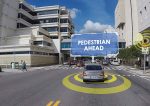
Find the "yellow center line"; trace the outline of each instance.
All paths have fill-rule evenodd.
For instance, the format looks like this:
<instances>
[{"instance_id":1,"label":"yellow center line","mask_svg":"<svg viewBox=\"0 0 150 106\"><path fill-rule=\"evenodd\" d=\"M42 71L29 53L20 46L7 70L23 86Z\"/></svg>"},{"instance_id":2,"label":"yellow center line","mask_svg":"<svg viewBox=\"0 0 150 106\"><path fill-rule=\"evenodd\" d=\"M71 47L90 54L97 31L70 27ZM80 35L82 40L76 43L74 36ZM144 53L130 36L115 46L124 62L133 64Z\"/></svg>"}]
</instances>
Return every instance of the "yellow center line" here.
<instances>
[{"instance_id":1,"label":"yellow center line","mask_svg":"<svg viewBox=\"0 0 150 106\"><path fill-rule=\"evenodd\" d=\"M57 101L56 102L53 106L59 106L60 102L59 100Z\"/></svg>"},{"instance_id":2,"label":"yellow center line","mask_svg":"<svg viewBox=\"0 0 150 106\"><path fill-rule=\"evenodd\" d=\"M51 106L53 103L53 101L51 101L45 106Z\"/></svg>"}]
</instances>

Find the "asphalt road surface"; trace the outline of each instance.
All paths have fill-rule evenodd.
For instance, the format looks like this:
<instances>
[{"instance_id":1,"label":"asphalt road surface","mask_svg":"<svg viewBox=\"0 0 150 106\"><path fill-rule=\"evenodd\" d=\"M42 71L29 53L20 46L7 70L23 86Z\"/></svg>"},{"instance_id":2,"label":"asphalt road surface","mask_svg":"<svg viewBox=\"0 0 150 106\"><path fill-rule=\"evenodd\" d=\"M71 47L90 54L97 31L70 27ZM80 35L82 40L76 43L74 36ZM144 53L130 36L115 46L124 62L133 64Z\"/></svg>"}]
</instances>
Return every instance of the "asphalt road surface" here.
<instances>
[{"instance_id":1,"label":"asphalt road surface","mask_svg":"<svg viewBox=\"0 0 150 106\"><path fill-rule=\"evenodd\" d=\"M48 68L42 68L35 71L19 73L17 74L9 74L1 75L0 73L0 106L150 106L150 82L135 75L129 74L129 73L122 70L105 69L106 76L105 82L95 83L83 83L82 81L82 77L80 74L82 70L81 68L72 69L68 68L69 69L65 68L53 69L46 67Z\"/></svg>"}]
</instances>

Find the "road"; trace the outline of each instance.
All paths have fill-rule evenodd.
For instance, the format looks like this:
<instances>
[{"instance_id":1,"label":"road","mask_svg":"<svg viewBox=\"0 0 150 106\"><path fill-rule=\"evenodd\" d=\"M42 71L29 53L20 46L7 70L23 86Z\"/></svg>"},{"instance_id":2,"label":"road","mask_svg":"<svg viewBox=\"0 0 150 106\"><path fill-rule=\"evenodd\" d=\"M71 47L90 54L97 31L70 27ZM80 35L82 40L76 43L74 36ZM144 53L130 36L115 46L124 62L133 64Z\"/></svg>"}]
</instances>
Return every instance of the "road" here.
<instances>
[{"instance_id":1,"label":"road","mask_svg":"<svg viewBox=\"0 0 150 106\"><path fill-rule=\"evenodd\" d=\"M150 106L150 82L137 76L124 71L111 68L112 66L105 68L106 77L106 81L103 83L90 83L86 84L82 82L80 74L82 70L82 68L65 68L61 67L57 69L58 68L54 68L48 67L39 69L35 71L26 72L15 74L9 74L1 75L0 73L0 106Z\"/></svg>"}]
</instances>

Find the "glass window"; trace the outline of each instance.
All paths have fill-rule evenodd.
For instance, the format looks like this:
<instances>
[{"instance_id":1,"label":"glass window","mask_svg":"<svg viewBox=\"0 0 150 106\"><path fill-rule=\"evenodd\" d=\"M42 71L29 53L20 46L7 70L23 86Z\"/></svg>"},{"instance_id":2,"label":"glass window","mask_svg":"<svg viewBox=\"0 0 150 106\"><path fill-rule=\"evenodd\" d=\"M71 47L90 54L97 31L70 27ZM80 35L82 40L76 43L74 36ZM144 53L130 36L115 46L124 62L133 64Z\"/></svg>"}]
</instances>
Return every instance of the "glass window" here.
<instances>
[{"instance_id":1,"label":"glass window","mask_svg":"<svg viewBox=\"0 0 150 106\"><path fill-rule=\"evenodd\" d=\"M45 29L49 32L57 32L58 31L58 27L49 27Z\"/></svg>"},{"instance_id":2,"label":"glass window","mask_svg":"<svg viewBox=\"0 0 150 106\"><path fill-rule=\"evenodd\" d=\"M30 51L17 51L15 52L0 52L0 55L6 55L19 54L30 54Z\"/></svg>"},{"instance_id":3,"label":"glass window","mask_svg":"<svg viewBox=\"0 0 150 106\"><path fill-rule=\"evenodd\" d=\"M45 10L47 11L42 11L38 12L38 15L42 15L51 14L58 14L60 12L57 10Z\"/></svg>"},{"instance_id":4,"label":"glass window","mask_svg":"<svg viewBox=\"0 0 150 106\"><path fill-rule=\"evenodd\" d=\"M49 20L44 21L47 23L49 23Z\"/></svg>"},{"instance_id":5,"label":"glass window","mask_svg":"<svg viewBox=\"0 0 150 106\"><path fill-rule=\"evenodd\" d=\"M58 39L58 37L56 36L52 36L49 38L54 39Z\"/></svg>"},{"instance_id":6,"label":"glass window","mask_svg":"<svg viewBox=\"0 0 150 106\"><path fill-rule=\"evenodd\" d=\"M70 48L71 44L69 42L67 43L61 43L61 48Z\"/></svg>"},{"instance_id":7,"label":"glass window","mask_svg":"<svg viewBox=\"0 0 150 106\"><path fill-rule=\"evenodd\" d=\"M68 19L62 19L61 18L60 23L68 23Z\"/></svg>"},{"instance_id":8,"label":"glass window","mask_svg":"<svg viewBox=\"0 0 150 106\"><path fill-rule=\"evenodd\" d=\"M44 23L44 20L40 20L40 23Z\"/></svg>"},{"instance_id":9,"label":"glass window","mask_svg":"<svg viewBox=\"0 0 150 106\"><path fill-rule=\"evenodd\" d=\"M60 30L60 32L68 32L68 28L66 27L61 27Z\"/></svg>"},{"instance_id":10,"label":"glass window","mask_svg":"<svg viewBox=\"0 0 150 106\"><path fill-rule=\"evenodd\" d=\"M124 42L119 42L119 48L125 48L126 46L125 47L126 43Z\"/></svg>"},{"instance_id":11,"label":"glass window","mask_svg":"<svg viewBox=\"0 0 150 106\"><path fill-rule=\"evenodd\" d=\"M102 67L99 65L87 65L86 68L86 70L102 70Z\"/></svg>"},{"instance_id":12,"label":"glass window","mask_svg":"<svg viewBox=\"0 0 150 106\"><path fill-rule=\"evenodd\" d=\"M34 44L35 45L39 45L43 44L42 41L34 41L33 45Z\"/></svg>"},{"instance_id":13,"label":"glass window","mask_svg":"<svg viewBox=\"0 0 150 106\"><path fill-rule=\"evenodd\" d=\"M58 22L58 18L53 18L49 19L50 24L51 23L56 22Z\"/></svg>"}]
</instances>

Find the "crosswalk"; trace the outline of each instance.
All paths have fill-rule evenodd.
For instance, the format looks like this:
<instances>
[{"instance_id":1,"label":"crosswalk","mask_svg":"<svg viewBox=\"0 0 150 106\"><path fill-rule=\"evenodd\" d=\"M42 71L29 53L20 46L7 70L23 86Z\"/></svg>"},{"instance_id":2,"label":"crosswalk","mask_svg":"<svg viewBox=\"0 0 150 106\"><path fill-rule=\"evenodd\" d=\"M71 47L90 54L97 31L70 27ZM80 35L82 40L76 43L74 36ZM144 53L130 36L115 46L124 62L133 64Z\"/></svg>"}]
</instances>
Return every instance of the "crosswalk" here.
<instances>
[{"instance_id":1,"label":"crosswalk","mask_svg":"<svg viewBox=\"0 0 150 106\"><path fill-rule=\"evenodd\" d=\"M64 66L66 65L52 65L54 66L50 66L45 68L46 70L49 69L53 69L62 70L60 69L67 70L72 69L83 70L85 68L83 67L79 67L73 66L69 67L68 65ZM124 68L117 67L111 66L104 66L104 70L124 70Z\"/></svg>"},{"instance_id":2,"label":"crosswalk","mask_svg":"<svg viewBox=\"0 0 150 106\"><path fill-rule=\"evenodd\" d=\"M77 69L81 70L85 68L81 67L78 67L74 66L68 67L70 66L65 66L61 65L63 66L59 65L53 65L55 66L51 66L44 68L47 69L53 69L62 70L60 69L66 70L73 69Z\"/></svg>"},{"instance_id":3,"label":"crosswalk","mask_svg":"<svg viewBox=\"0 0 150 106\"><path fill-rule=\"evenodd\" d=\"M49 70L82 70L85 68L83 67L79 67L73 66L69 67L68 65L51 65L53 66L43 67L42 68L42 69ZM130 68L122 66L115 66L109 65L111 66L104 66L104 70L107 71L120 70L121 71L122 70L132 70ZM147 76L136 74L135 73L131 71L132 72L128 71L129 73L130 74L120 75L115 75L117 76L132 77L137 77L137 76L141 78L147 78ZM150 80L149 77L148 80Z\"/></svg>"}]
</instances>

